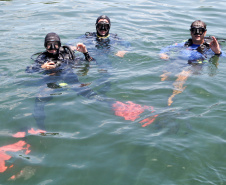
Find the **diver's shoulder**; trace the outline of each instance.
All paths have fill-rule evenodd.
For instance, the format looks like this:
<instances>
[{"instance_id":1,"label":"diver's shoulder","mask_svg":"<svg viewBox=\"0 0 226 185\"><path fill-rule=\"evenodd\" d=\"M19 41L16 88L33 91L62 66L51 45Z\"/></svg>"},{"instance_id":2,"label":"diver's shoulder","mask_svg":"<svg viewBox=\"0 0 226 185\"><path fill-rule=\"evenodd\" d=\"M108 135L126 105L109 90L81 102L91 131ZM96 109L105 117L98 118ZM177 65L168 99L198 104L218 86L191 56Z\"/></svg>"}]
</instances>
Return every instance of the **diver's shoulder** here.
<instances>
[{"instance_id":1,"label":"diver's shoulder","mask_svg":"<svg viewBox=\"0 0 226 185\"><path fill-rule=\"evenodd\" d=\"M44 63L48 57L47 56L47 52L45 51L43 52L41 52L33 54L31 57L32 60L37 63Z\"/></svg>"},{"instance_id":2,"label":"diver's shoulder","mask_svg":"<svg viewBox=\"0 0 226 185\"><path fill-rule=\"evenodd\" d=\"M60 53L59 57L57 58L61 59L64 63L64 59L70 60L74 60L75 58L74 52L70 46L64 45L65 46L61 46L60 49ZM62 54L62 57L60 57L61 56Z\"/></svg>"},{"instance_id":3,"label":"diver's shoulder","mask_svg":"<svg viewBox=\"0 0 226 185\"><path fill-rule=\"evenodd\" d=\"M87 32L82 36L85 37L83 36L88 37L96 37L97 36L96 32Z\"/></svg>"},{"instance_id":4,"label":"diver's shoulder","mask_svg":"<svg viewBox=\"0 0 226 185\"><path fill-rule=\"evenodd\" d=\"M184 46L187 46L188 47L193 45L192 39L190 37L189 39L184 41Z\"/></svg>"},{"instance_id":5,"label":"diver's shoulder","mask_svg":"<svg viewBox=\"0 0 226 185\"><path fill-rule=\"evenodd\" d=\"M110 33L110 36L113 37L118 37L118 35L114 33Z\"/></svg>"},{"instance_id":6,"label":"diver's shoulder","mask_svg":"<svg viewBox=\"0 0 226 185\"><path fill-rule=\"evenodd\" d=\"M110 33L109 35L111 36L108 36L112 39L116 40L120 40L120 36L119 38L118 35L114 33Z\"/></svg>"}]
</instances>

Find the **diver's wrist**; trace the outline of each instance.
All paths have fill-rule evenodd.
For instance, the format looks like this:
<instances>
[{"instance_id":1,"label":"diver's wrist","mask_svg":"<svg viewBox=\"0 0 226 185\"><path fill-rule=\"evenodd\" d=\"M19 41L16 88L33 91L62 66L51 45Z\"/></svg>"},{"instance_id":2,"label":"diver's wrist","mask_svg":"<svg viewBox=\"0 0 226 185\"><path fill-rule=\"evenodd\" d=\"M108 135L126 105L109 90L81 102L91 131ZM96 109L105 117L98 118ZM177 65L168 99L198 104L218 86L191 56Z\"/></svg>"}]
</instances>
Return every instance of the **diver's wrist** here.
<instances>
[{"instance_id":1,"label":"diver's wrist","mask_svg":"<svg viewBox=\"0 0 226 185\"><path fill-rule=\"evenodd\" d=\"M223 53L221 51L217 53L214 54L218 56L219 56Z\"/></svg>"},{"instance_id":2,"label":"diver's wrist","mask_svg":"<svg viewBox=\"0 0 226 185\"><path fill-rule=\"evenodd\" d=\"M91 61L92 59L93 58L89 55L88 51L84 53L83 53L85 57L85 58L87 61Z\"/></svg>"}]
</instances>

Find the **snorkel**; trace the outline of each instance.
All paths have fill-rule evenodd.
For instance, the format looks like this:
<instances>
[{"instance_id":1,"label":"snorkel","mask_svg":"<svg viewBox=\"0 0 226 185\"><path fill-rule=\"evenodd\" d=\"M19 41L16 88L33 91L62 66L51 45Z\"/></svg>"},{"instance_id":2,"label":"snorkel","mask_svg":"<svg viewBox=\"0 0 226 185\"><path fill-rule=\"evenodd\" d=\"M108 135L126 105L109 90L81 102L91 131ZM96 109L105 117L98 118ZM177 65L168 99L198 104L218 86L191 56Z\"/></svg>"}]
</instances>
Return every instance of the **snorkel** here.
<instances>
[{"instance_id":1,"label":"snorkel","mask_svg":"<svg viewBox=\"0 0 226 185\"><path fill-rule=\"evenodd\" d=\"M105 15L102 15L98 17L96 21L96 32L98 37L101 38L105 38L109 36L109 33L111 25L110 19ZM102 31L105 34L101 34Z\"/></svg>"}]
</instances>

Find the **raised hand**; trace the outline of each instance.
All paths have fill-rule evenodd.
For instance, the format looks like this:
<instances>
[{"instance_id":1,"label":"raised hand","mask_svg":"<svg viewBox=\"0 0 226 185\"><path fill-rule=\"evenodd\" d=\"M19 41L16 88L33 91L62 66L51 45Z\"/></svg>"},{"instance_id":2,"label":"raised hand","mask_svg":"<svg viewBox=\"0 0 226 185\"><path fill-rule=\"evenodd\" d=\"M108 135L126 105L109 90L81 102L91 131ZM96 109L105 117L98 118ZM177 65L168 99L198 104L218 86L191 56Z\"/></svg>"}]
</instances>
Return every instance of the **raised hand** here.
<instances>
[{"instance_id":1,"label":"raised hand","mask_svg":"<svg viewBox=\"0 0 226 185\"><path fill-rule=\"evenodd\" d=\"M221 54L221 50L219 44L217 40L213 35L212 38L213 40L209 43L211 44L209 44L212 51L216 54Z\"/></svg>"},{"instance_id":2,"label":"raised hand","mask_svg":"<svg viewBox=\"0 0 226 185\"><path fill-rule=\"evenodd\" d=\"M76 46L76 50L83 53L87 53L88 52L86 46L82 43L78 43Z\"/></svg>"}]
</instances>

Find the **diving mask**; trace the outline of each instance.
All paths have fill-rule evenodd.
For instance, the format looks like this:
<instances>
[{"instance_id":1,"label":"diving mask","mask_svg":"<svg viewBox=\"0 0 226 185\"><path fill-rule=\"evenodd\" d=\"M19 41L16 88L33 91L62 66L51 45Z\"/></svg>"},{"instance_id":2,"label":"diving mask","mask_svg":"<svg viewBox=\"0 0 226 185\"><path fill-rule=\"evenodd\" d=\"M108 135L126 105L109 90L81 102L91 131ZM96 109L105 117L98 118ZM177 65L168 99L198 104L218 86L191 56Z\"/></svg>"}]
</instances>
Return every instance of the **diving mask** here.
<instances>
[{"instance_id":1,"label":"diving mask","mask_svg":"<svg viewBox=\"0 0 226 185\"><path fill-rule=\"evenodd\" d=\"M208 30L202 27L191 27L191 29L190 30L193 35L201 35L206 31Z\"/></svg>"},{"instance_id":2,"label":"diving mask","mask_svg":"<svg viewBox=\"0 0 226 185\"><path fill-rule=\"evenodd\" d=\"M96 28L101 31L103 30L104 31L108 31L110 28L110 24L104 21L101 21L96 24Z\"/></svg>"},{"instance_id":3,"label":"diving mask","mask_svg":"<svg viewBox=\"0 0 226 185\"><path fill-rule=\"evenodd\" d=\"M48 41L46 44L46 49L49 50L58 50L60 46L60 43L57 41Z\"/></svg>"}]
</instances>

